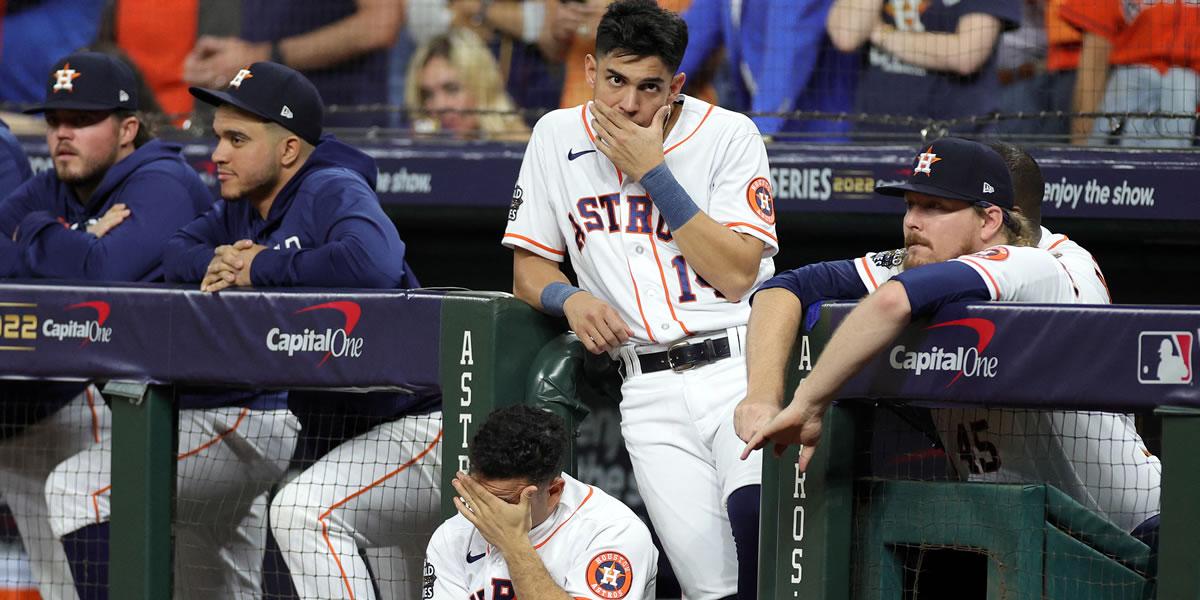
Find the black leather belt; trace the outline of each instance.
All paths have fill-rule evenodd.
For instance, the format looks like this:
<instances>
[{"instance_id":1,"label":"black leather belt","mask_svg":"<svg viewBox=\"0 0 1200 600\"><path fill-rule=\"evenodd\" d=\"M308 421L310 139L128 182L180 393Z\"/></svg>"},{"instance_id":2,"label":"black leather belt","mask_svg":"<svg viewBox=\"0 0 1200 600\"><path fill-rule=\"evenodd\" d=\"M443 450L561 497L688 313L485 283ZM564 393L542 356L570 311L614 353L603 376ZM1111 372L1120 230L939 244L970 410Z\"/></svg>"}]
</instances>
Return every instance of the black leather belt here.
<instances>
[{"instance_id":1,"label":"black leather belt","mask_svg":"<svg viewBox=\"0 0 1200 600\"><path fill-rule=\"evenodd\" d=\"M680 372L717 361L731 356L729 341L726 336L692 344L685 340L672 345L668 350L638 355L641 370L643 374L661 371L669 369Z\"/></svg>"}]
</instances>

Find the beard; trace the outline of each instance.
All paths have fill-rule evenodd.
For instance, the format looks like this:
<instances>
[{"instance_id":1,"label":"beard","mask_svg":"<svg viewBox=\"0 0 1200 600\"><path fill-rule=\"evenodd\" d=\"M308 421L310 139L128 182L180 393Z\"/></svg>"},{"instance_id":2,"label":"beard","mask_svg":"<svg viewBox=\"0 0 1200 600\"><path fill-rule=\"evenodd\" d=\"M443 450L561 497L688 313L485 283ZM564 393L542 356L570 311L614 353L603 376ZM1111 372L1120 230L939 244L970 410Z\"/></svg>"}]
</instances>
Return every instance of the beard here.
<instances>
[{"instance_id":1,"label":"beard","mask_svg":"<svg viewBox=\"0 0 1200 600\"><path fill-rule=\"evenodd\" d=\"M906 270L921 266L945 261L975 252L968 240L960 241L957 248L949 255L939 256L932 244L928 239L918 234L909 232L905 234L904 245L906 252L901 266Z\"/></svg>"},{"instance_id":2,"label":"beard","mask_svg":"<svg viewBox=\"0 0 1200 600\"><path fill-rule=\"evenodd\" d=\"M255 200L263 198L273 190L279 180L280 170L276 168L270 172L254 177L246 177L240 176L228 182L238 186L228 190L224 182L221 186L221 197L228 201Z\"/></svg>"},{"instance_id":3,"label":"beard","mask_svg":"<svg viewBox=\"0 0 1200 600\"><path fill-rule=\"evenodd\" d=\"M88 157L79 153L78 149L71 146L67 147L76 152L67 163L60 163L59 159L54 160L55 171L58 179L69 186L76 187L93 187L97 186L109 169L117 162L118 148L114 146L108 154L98 157Z\"/></svg>"}]
</instances>

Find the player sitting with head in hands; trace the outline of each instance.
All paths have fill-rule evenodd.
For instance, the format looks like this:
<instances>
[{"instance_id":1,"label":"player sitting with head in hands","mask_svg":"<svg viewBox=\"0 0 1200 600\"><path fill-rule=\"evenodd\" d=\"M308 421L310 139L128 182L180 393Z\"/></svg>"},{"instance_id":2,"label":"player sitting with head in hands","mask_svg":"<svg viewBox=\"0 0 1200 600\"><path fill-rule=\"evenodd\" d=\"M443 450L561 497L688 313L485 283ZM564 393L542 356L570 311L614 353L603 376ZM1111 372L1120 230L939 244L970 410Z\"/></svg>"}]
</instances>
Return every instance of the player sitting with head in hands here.
<instances>
[{"instance_id":1,"label":"player sitting with head in hands","mask_svg":"<svg viewBox=\"0 0 1200 600\"><path fill-rule=\"evenodd\" d=\"M908 183L880 188L881 193L904 196L908 207L903 221L905 248L847 260L815 264L783 273L765 284L756 296L750 324L748 393L736 412L738 434L754 448L772 440L781 445L804 443L802 466L806 464L820 435L821 419L836 389L897 335L912 318L931 315L947 302L992 300L1073 304L1108 303L1108 294L1098 268L1085 249L1026 220L1024 212L1040 217L1041 174L1032 158L1019 149L1002 143L989 146L948 137L934 143L918 155ZM987 444L947 444L947 454L963 477L973 481L1048 482L1128 531L1158 511L1159 462L1147 452L1129 417L1110 413L954 408L931 411L942 440L956 440L961 427ZM840 327L813 370L781 413L786 362L805 310L824 300L855 299L870 294Z\"/></svg>"},{"instance_id":2,"label":"player sitting with head in hands","mask_svg":"<svg viewBox=\"0 0 1200 600\"><path fill-rule=\"evenodd\" d=\"M529 598L544 600L602 600L606 599L647 600L654 599L658 555L646 525L622 502L561 472L569 441L564 421L554 413L527 406L514 406L494 411L480 428L469 446L470 474L459 473L452 483L458 495L453 501L459 513L438 528L428 546L423 598L437 600Z\"/></svg>"},{"instance_id":3,"label":"player sitting with head in hands","mask_svg":"<svg viewBox=\"0 0 1200 600\"><path fill-rule=\"evenodd\" d=\"M535 127L520 170L503 243L514 250L514 294L542 312L565 317L588 351L618 357L624 370L621 404L622 432L641 494L686 596L692 600L755 599L761 471L757 454L752 462L737 461L742 444L733 431L732 410L745 391L744 333L750 306L741 300L773 273L778 244L769 168L763 139L750 118L680 94L687 75L677 71L687 45L687 24L650 0L619 0L609 6L596 31L596 54L586 56L585 74L593 89L593 102L547 114ZM578 278L578 287L571 284L559 265L568 258Z\"/></svg>"}]
</instances>

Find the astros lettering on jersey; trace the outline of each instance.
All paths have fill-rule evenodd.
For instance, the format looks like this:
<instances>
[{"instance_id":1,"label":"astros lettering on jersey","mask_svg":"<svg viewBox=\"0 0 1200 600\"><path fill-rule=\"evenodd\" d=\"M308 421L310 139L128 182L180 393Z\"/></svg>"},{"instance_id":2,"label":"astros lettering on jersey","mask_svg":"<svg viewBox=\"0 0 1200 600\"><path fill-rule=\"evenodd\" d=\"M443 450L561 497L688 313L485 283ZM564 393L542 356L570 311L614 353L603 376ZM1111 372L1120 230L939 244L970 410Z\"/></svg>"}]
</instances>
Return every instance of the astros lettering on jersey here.
<instances>
[{"instance_id":1,"label":"astros lettering on jersey","mask_svg":"<svg viewBox=\"0 0 1200 600\"><path fill-rule=\"evenodd\" d=\"M530 531L530 539L552 580L576 600L654 600L658 555L646 525L624 504L595 487L584 484L564 474L565 487L560 502L550 517ZM485 541L470 522L456 514L439 527L429 543L423 578L423 598L435 600L508 600L521 597L514 588L504 557Z\"/></svg>"},{"instance_id":2,"label":"astros lettering on jersey","mask_svg":"<svg viewBox=\"0 0 1200 600\"><path fill-rule=\"evenodd\" d=\"M514 194L503 245L519 247L559 263L569 256L582 288L614 307L633 331L634 344L665 343L699 332L720 330L746 324L750 309L748 302L730 303L693 271L678 248L665 221L642 186L616 170L610 160L596 150L589 105L554 111L537 122L527 147ZM755 287L774 273L772 257L778 250L773 192L765 149L757 129L747 117L682 95L673 108L682 113L663 144L667 166L700 209L721 224L761 240L765 247Z\"/></svg>"}]
</instances>

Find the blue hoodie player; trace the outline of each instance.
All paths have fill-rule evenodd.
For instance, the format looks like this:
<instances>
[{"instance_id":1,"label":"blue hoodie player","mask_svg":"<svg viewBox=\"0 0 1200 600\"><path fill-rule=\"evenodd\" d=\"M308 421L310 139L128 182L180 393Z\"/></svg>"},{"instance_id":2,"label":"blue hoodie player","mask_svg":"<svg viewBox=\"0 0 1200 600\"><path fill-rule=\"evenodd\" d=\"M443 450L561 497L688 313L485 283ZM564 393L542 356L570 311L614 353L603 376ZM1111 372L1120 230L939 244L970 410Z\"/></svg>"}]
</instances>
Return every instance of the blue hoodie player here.
<instances>
[{"instance_id":1,"label":"blue hoodie player","mask_svg":"<svg viewBox=\"0 0 1200 600\"><path fill-rule=\"evenodd\" d=\"M204 216L182 229L168 244L165 266L168 280L199 282L201 290L213 292L235 287L413 288L419 285L404 259L405 247L374 193L377 169L374 159L328 136L322 137L323 104L315 87L297 71L274 63L260 62L239 71L223 91L191 88L197 99L217 106L213 126L219 142L213 154L224 200ZM289 406L310 432L321 431L319 443L340 443L277 494L271 506L271 526L301 597L373 597L372 580L358 550L376 546L401 548L391 556L419 570L425 544L437 524L441 415L440 398L416 394L378 394L369 399L349 394L289 392ZM397 597L416 597L415 576ZM312 435L302 433L300 459L306 458Z\"/></svg>"},{"instance_id":2,"label":"blue hoodie player","mask_svg":"<svg viewBox=\"0 0 1200 600\"><path fill-rule=\"evenodd\" d=\"M180 157L180 147L156 140L138 115L139 99L133 71L119 60L99 53L76 53L59 60L45 76L45 101L25 112L44 114L47 125L46 140L54 167L23 182L5 182L0 191L0 278L23 277L70 279L85 282L133 282L162 280L161 259L165 242L176 230L212 206L213 197L196 174ZM45 487L51 471L59 462L109 438L109 411L93 386L84 383L6 382L0 384L0 489L16 519L41 596L46 599L75 598L66 556L50 524Z\"/></svg>"}]
</instances>

